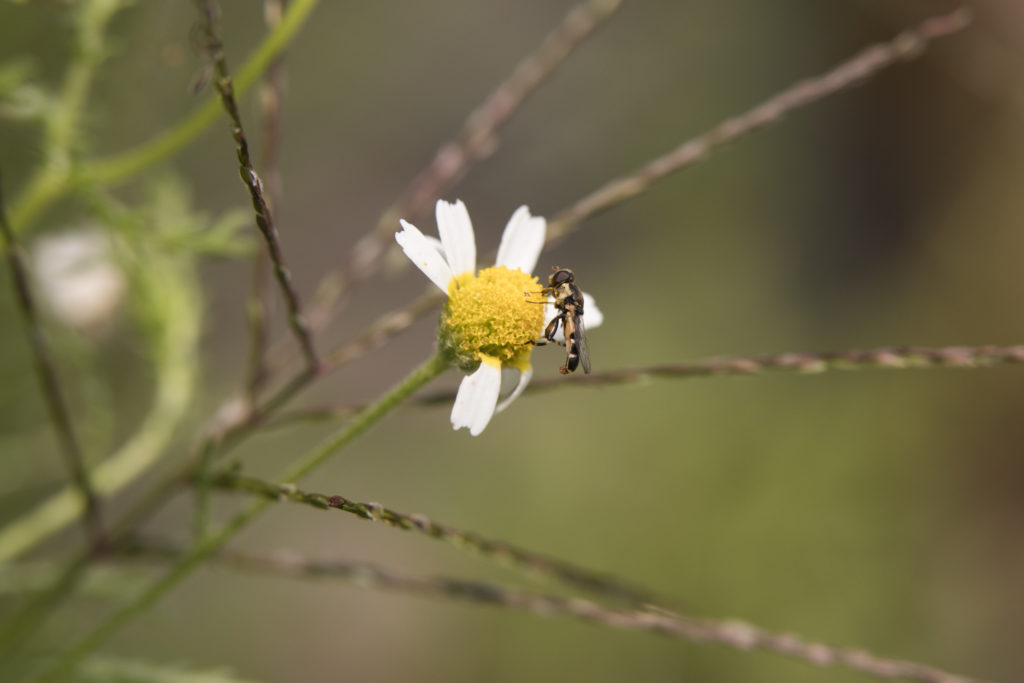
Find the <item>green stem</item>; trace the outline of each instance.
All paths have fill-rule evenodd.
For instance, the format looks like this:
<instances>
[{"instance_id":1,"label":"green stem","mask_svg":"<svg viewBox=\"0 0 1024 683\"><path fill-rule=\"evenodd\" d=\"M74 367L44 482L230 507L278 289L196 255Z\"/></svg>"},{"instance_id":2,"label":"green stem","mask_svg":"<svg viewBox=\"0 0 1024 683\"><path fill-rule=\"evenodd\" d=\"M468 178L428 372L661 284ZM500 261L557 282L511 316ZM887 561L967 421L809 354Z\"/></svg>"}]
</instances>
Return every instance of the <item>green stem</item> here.
<instances>
[{"instance_id":1,"label":"green stem","mask_svg":"<svg viewBox=\"0 0 1024 683\"><path fill-rule=\"evenodd\" d=\"M177 152L219 118L220 108L218 96L212 96L201 107L175 126L159 134L148 142L112 157L82 164L74 175L68 170L59 171L48 165L42 165L10 208L10 219L16 233L23 232L51 204L71 191L81 179L102 186L110 185L129 178ZM289 43L308 18L319 0L296 0L290 4L280 24L269 34L241 69L235 81L235 88L240 95L256 83L266 68Z\"/></svg>"},{"instance_id":2,"label":"green stem","mask_svg":"<svg viewBox=\"0 0 1024 683\"><path fill-rule=\"evenodd\" d=\"M187 412L194 391L196 375L195 351L199 336L201 311L194 283L194 274L189 270L182 273L169 265L159 270L162 307L166 316L160 325L160 337L156 342L156 391L151 409L132 437L116 452L89 472L89 476L98 495L108 497L125 487L153 465L172 437L175 429ZM83 510L83 501L77 490L69 485L0 530L0 563L12 560L79 517ZM158 272L151 266L151 275L156 276Z\"/></svg>"},{"instance_id":3,"label":"green stem","mask_svg":"<svg viewBox=\"0 0 1024 683\"><path fill-rule=\"evenodd\" d=\"M197 542L202 540L207 534L211 524L211 487L209 483L209 478L212 471L216 444L213 440L207 440L203 445L200 452L197 467L193 527L194 525L194 537Z\"/></svg>"},{"instance_id":4,"label":"green stem","mask_svg":"<svg viewBox=\"0 0 1024 683\"><path fill-rule=\"evenodd\" d=\"M43 623L47 615L73 593L87 572L92 558L87 552L79 552L66 564L57 577L6 620L0 633L0 679L5 680L19 680L28 663L25 659L19 657L23 645L36 633Z\"/></svg>"},{"instance_id":5,"label":"green stem","mask_svg":"<svg viewBox=\"0 0 1024 683\"><path fill-rule=\"evenodd\" d=\"M65 680L81 660L93 652L126 624L153 605L265 510L272 502L266 498L254 502L229 522L217 533L202 540L166 574L128 604L119 609L50 664L38 679L43 681ZM415 391L440 374L448 365L440 351L411 373L396 387L363 411L348 425L329 438L283 474L281 480L287 482L296 481L312 471L358 436L375 424Z\"/></svg>"},{"instance_id":6,"label":"green stem","mask_svg":"<svg viewBox=\"0 0 1024 683\"><path fill-rule=\"evenodd\" d=\"M44 119L44 161L11 207L10 220L16 234L41 210L67 192L72 174L73 152L78 134L79 123L95 72L105 54L105 28L115 12L121 8L121 3L114 0L93 0L76 7L75 52L66 72L60 91Z\"/></svg>"},{"instance_id":7,"label":"green stem","mask_svg":"<svg viewBox=\"0 0 1024 683\"><path fill-rule=\"evenodd\" d=\"M188 143L219 118L221 114L220 95L214 95L207 100L202 107L176 126L144 144L110 158L84 164L84 174L92 182L103 184L116 182L129 177L169 156ZM234 80L234 87L237 94L243 94L257 82L270 64L287 46L304 23L319 0L295 0L289 7L280 24L269 33L257 50L245 63Z\"/></svg>"},{"instance_id":8,"label":"green stem","mask_svg":"<svg viewBox=\"0 0 1024 683\"><path fill-rule=\"evenodd\" d=\"M88 538L95 544L100 544L104 535L101 519L99 501L87 471L84 454L78 437L53 355L41 325L32 290L27 266L6 217L2 194L0 189L0 228L18 309L26 329L29 346L31 350L42 395L47 407L76 491L82 503L85 513L83 518Z\"/></svg>"}]
</instances>

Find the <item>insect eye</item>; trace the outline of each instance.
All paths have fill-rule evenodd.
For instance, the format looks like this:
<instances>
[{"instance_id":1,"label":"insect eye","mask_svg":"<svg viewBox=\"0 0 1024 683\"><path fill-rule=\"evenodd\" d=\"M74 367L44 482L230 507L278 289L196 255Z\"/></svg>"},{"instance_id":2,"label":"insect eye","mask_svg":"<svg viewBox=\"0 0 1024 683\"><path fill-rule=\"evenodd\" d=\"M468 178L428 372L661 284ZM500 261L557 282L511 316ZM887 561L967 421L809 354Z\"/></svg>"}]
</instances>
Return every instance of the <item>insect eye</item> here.
<instances>
[{"instance_id":1,"label":"insect eye","mask_svg":"<svg viewBox=\"0 0 1024 683\"><path fill-rule=\"evenodd\" d=\"M550 279L552 285L555 286L560 285L573 280L573 275L571 271L562 269L564 270L559 270L552 275Z\"/></svg>"}]
</instances>

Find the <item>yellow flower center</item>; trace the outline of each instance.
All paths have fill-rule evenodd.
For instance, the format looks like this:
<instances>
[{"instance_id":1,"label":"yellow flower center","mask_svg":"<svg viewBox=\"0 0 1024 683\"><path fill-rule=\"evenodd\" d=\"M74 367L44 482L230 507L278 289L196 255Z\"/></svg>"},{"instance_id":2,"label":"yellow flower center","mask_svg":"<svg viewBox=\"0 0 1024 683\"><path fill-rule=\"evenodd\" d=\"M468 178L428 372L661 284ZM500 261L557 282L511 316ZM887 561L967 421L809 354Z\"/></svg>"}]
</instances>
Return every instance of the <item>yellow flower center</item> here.
<instances>
[{"instance_id":1,"label":"yellow flower center","mask_svg":"<svg viewBox=\"0 0 1024 683\"><path fill-rule=\"evenodd\" d=\"M440 335L442 342L454 355L456 363L465 369L470 369L486 356L498 359L504 365L521 365L527 361L533 347L528 343L539 338L545 323L540 284L536 278L517 269L511 270L503 266L495 266L482 270L475 275L469 271L454 278L449 285L448 300L442 313Z\"/></svg>"}]
</instances>

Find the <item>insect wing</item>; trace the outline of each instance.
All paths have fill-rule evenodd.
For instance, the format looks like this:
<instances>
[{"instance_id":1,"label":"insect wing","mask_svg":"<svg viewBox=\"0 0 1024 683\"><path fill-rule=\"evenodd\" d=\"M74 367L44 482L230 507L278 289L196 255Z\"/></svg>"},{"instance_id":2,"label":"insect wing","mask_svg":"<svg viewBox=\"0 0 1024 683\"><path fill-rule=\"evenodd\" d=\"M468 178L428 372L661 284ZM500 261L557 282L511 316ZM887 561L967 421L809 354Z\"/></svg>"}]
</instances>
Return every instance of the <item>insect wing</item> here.
<instances>
[{"instance_id":1,"label":"insect wing","mask_svg":"<svg viewBox=\"0 0 1024 683\"><path fill-rule=\"evenodd\" d=\"M589 350L587 343L582 314L574 316L575 330L575 337L574 341L579 360L585 374L589 374L591 369Z\"/></svg>"}]
</instances>

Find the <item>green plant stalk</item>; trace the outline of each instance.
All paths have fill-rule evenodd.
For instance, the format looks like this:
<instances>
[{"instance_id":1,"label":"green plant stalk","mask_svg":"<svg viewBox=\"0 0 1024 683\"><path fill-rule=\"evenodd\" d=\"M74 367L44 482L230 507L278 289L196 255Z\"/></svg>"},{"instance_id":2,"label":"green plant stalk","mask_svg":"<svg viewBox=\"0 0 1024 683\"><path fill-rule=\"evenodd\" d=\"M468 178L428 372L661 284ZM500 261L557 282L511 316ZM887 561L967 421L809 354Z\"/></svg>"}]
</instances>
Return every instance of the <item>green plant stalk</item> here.
<instances>
[{"instance_id":1,"label":"green plant stalk","mask_svg":"<svg viewBox=\"0 0 1024 683\"><path fill-rule=\"evenodd\" d=\"M191 268L176 268L168 264L161 271L164 277L159 292L164 317L159 324L159 336L156 342L156 388L153 404L146 417L131 438L109 458L91 470L89 475L98 495L107 497L121 490L153 465L172 437L175 429L186 413L195 389L196 371L195 351L198 343L201 319L201 308L195 287L196 277ZM0 563L14 559L79 517L83 511L83 501L77 490L69 485L0 530Z\"/></svg>"},{"instance_id":2,"label":"green plant stalk","mask_svg":"<svg viewBox=\"0 0 1024 683\"><path fill-rule=\"evenodd\" d=\"M200 540L194 548L175 564L169 572L129 603L115 612L51 663L38 679L44 681L65 680L81 660L93 652L126 624L153 605L265 510L273 501L262 499L251 504L215 534ZM283 474L280 479L285 482L295 482L315 469L390 412L409 396L445 370L448 364L443 354L439 352L409 375L397 386L354 418L352 422L331 436Z\"/></svg>"},{"instance_id":3,"label":"green plant stalk","mask_svg":"<svg viewBox=\"0 0 1024 683\"><path fill-rule=\"evenodd\" d=\"M213 468L214 454L216 443L208 439L201 448L198 460L197 468L193 526L194 537L197 542L206 536L211 525L211 488L208 482Z\"/></svg>"},{"instance_id":4,"label":"green plant stalk","mask_svg":"<svg viewBox=\"0 0 1024 683\"><path fill-rule=\"evenodd\" d=\"M175 126L157 135L150 141L109 158L84 163L75 170L54 168L49 164L40 167L11 206L10 218L15 234L25 232L44 210L84 181L100 186L108 186L132 177L144 169L170 157L188 144L220 117L219 96L211 96L201 107ZM235 81L236 92L242 94L258 81L267 66L291 42L317 4L318 0L294 0L289 6L281 22L264 40L240 70ZM67 88L67 92L78 93L80 87ZM81 111L81 101L74 111Z\"/></svg>"},{"instance_id":5,"label":"green plant stalk","mask_svg":"<svg viewBox=\"0 0 1024 683\"><path fill-rule=\"evenodd\" d=\"M49 613L59 605L76 590L91 565L92 557L88 552L80 551L61 569L57 577L38 593L34 595L3 624L3 629L0 633L0 678L13 681L20 679L20 674L29 663L19 657L22 646L35 635Z\"/></svg>"},{"instance_id":6,"label":"green plant stalk","mask_svg":"<svg viewBox=\"0 0 1024 683\"><path fill-rule=\"evenodd\" d=\"M79 121L97 68L106 54L104 47L106 27L113 16L125 3L121 0L92 0L81 4L77 9L77 30L74 56L67 70L59 97L46 120L47 143L51 148L50 153L68 153L75 145L78 134Z\"/></svg>"},{"instance_id":7,"label":"green plant stalk","mask_svg":"<svg viewBox=\"0 0 1024 683\"><path fill-rule=\"evenodd\" d=\"M47 338L42 329L31 286L27 266L6 217L2 194L0 190L0 231L18 311L25 327L28 344L31 351L41 394L49 413L63 458L67 466L76 491L82 501L84 513L82 517L87 537L94 544L101 544L104 534L98 498L87 473L83 450L65 396L65 392Z\"/></svg>"},{"instance_id":8,"label":"green plant stalk","mask_svg":"<svg viewBox=\"0 0 1024 683\"><path fill-rule=\"evenodd\" d=\"M340 495L328 495L304 491L292 484L280 485L226 471L213 477L207 484L220 490L254 494L275 502L293 501L322 510L339 510L368 521L377 521L400 530L420 533L430 538L446 542L458 548L475 551L488 559L542 576L550 577L571 587L637 606L656 604L664 607L672 603L670 599L658 597L644 588L631 586L613 577L586 570L554 557L530 551L500 540L486 538L475 533L436 522L421 514L405 514L383 506L379 503L366 503L350 500Z\"/></svg>"},{"instance_id":9,"label":"green plant stalk","mask_svg":"<svg viewBox=\"0 0 1024 683\"><path fill-rule=\"evenodd\" d=\"M111 18L121 7L121 0L91 0L76 7L76 31L73 57L68 67L59 92L44 117L44 160L10 209L10 220L16 235L43 208L62 196L70 186L73 164L73 149L78 135L79 123L95 72L105 53L103 46L105 29Z\"/></svg>"}]
</instances>

